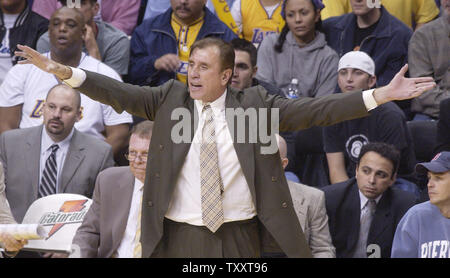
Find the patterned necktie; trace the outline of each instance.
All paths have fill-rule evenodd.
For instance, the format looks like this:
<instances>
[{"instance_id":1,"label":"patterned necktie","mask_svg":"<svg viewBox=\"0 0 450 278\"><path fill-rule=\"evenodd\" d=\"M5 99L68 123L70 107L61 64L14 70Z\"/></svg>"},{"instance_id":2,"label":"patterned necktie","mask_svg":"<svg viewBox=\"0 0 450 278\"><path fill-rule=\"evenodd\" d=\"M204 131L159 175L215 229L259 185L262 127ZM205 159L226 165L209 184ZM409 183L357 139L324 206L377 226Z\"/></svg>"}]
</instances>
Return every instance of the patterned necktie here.
<instances>
[{"instance_id":1,"label":"patterned necktie","mask_svg":"<svg viewBox=\"0 0 450 278\"><path fill-rule=\"evenodd\" d=\"M56 194L57 174L56 152L59 148L58 144L54 144L50 147L52 152L46 161L44 171L43 170L40 186L38 192L38 198L44 197L49 195Z\"/></svg>"},{"instance_id":2,"label":"patterned necktie","mask_svg":"<svg viewBox=\"0 0 450 278\"><path fill-rule=\"evenodd\" d=\"M210 105L205 105L202 112L205 113L205 121L202 132L202 139L200 155L200 166L201 188L202 219L205 226L214 233L222 225L224 221L222 201L223 184L220 175L218 163L218 155L215 137L214 121Z\"/></svg>"},{"instance_id":3,"label":"patterned necktie","mask_svg":"<svg viewBox=\"0 0 450 278\"><path fill-rule=\"evenodd\" d=\"M354 255L352 256L355 258L367 258L367 241L373 216L375 212L376 206L376 201L372 199L369 199L366 205L366 207L362 212L360 223L360 227L359 236Z\"/></svg>"},{"instance_id":4,"label":"patterned necktie","mask_svg":"<svg viewBox=\"0 0 450 278\"><path fill-rule=\"evenodd\" d=\"M140 203L139 208L139 212L138 214L136 234L135 236L134 243L133 257L136 258L141 258L142 256L142 246L140 241L141 233L141 225L142 205L142 200L143 196L141 195ZM142 191L143 189L144 188L139 189Z\"/></svg>"}]
</instances>

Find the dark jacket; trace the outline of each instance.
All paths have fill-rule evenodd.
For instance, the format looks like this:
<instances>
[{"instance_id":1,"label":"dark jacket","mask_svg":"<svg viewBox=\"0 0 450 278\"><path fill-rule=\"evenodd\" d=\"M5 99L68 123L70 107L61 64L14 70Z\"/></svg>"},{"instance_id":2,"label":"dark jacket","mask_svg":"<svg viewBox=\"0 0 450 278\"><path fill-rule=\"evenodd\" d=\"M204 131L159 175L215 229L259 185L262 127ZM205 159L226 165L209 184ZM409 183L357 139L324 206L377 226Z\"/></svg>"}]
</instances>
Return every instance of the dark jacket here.
<instances>
[{"instance_id":1,"label":"dark jacket","mask_svg":"<svg viewBox=\"0 0 450 278\"><path fill-rule=\"evenodd\" d=\"M329 227L336 253L336 258L345 258L352 257L353 251L358 240L360 224L360 214L361 210L360 205L359 189L355 178L352 178L344 182L324 187L321 189L325 192L327 213L329 218ZM375 214L371 224L367 244L377 244L380 248L382 258L389 258L391 253L392 244L397 225L408 209L417 203L414 195L408 192L389 187L383 194L383 195L377 204Z\"/></svg>"},{"instance_id":2,"label":"dark jacket","mask_svg":"<svg viewBox=\"0 0 450 278\"><path fill-rule=\"evenodd\" d=\"M387 12L388 11L381 5L381 16L377 26L372 35L368 36L361 44L360 50L365 52L371 56L374 61L376 66L377 86L383 86L389 83L395 75L408 60L408 44L413 32L408 26ZM334 49L341 57L346 53L353 50L354 38L354 34L356 27L356 16L353 12L344 15L330 18L323 22L323 31L325 34L328 45Z\"/></svg>"},{"instance_id":3,"label":"dark jacket","mask_svg":"<svg viewBox=\"0 0 450 278\"><path fill-rule=\"evenodd\" d=\"M164 55L169 53L178 54L177 42L175 34L171 26L171 20L172 10L170 7L166 12L153 18L149 18L136 28L131 39L131 50L129 76L131 83L139 85L150 85L154 86L161 85L167 81L176 77L175 72L159 71L155 69L154 64L157 59ZM204 22L197 36L197 40L210 36L218 37L226 41L230 41L238 36L231 30L206 8L204 8Z\"/></svg>"},{"instance_id":4,"label":"dark jacket","mask_svg":"<svg viewBox=\"0 0 450 278\"><path fill-rule=\"evenodd\" d=\"M26 6L24 10L20 13L13 27L10 31L9 36L10 43L9 47L11 51L12 63L14 66L17 62L19 58L14 56L14 53L17 49L17 44L27 45L28 46L35 49L37 42L41 35L45 33L48 29L49 21L45 18L36 13L32 12L30 7ZM0 9L0 41L2 41L7 31L5 25L4 27L3 14Z\"/></svg>"}]
</instances>

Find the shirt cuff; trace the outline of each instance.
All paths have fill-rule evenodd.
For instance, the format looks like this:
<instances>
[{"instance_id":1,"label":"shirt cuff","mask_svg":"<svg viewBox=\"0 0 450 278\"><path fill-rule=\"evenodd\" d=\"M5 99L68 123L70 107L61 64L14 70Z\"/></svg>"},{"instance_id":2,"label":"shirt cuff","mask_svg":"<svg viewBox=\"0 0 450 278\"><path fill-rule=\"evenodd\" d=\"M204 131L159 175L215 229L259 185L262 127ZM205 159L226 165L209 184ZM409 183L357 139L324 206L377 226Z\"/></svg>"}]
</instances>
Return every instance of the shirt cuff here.
<instances>
[{"instance_id":1,"label":"shirt cuff","mask_svg":"<svg viewBox=\"0 0 450 278\"><path fill-rule=\"evenodd\" d=\"M72 76L68 79L62 81L73 88L77 88L81 86L85 80L86 78L86 74L83 70L76 68L71 67L72 72Z\"/></svg>"},{"instance_id":2,"label":"shirt cuff","mask_svg":"<svg viewBox=\"0 0 450 278\"><path fill-rule=\"evenodd\" d=\"M376 108L378 105L373 96L373 93L375 89L370 89L372 90L366 90L362 92L363 101L368 111L370 111Z\"/></svg>"}]
</instances>

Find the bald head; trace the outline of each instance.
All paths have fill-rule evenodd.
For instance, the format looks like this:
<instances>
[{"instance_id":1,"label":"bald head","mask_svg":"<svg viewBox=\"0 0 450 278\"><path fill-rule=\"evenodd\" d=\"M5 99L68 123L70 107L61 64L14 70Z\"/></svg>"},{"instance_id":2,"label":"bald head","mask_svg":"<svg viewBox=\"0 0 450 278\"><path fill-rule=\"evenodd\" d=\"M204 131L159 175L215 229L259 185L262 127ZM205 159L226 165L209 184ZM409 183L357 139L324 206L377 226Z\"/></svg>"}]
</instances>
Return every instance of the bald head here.
<instances>
[{"instance_id":1,"label":"bald head","mask_svg":"<svg viewBox=\"0 0 450 278\"><path fill-rule=\"evenodd\" d=\"M84 16L78 9L74 8L70 8L66 6L63 6L54 12L51 17L50 20L52 20L52 18L61 16L61 14L68 15L70 15L70 17L82 26L83 26L85 25L85 21Z\"/></svg>"},{"instance_id":2,"label":"bald head","mask_svg":"<svg viewBox=\"0 0 450 278\"><path fill-rule=\"evenodd\" d=\"M287 144L284 138L282 137L278 134L275 134L278 146L283 169L285 169L288 164L289 161L287 157Z\"/></svg>"},{"instance_id":3,"label":"bald head","mask_svg":"<svg viewBox=\"0 0 450 278\"><path fill-rule=\"evenodd\" d=\"M69 95L72 100L73 98L73 104L74 108L79 109L80 109L81 105L81 97L80 93L69 86L64 84L58 84L50 89L47 95L46 101L46 103L51 96L55 93L59 95Z\"/></svg>"}]
</instances>

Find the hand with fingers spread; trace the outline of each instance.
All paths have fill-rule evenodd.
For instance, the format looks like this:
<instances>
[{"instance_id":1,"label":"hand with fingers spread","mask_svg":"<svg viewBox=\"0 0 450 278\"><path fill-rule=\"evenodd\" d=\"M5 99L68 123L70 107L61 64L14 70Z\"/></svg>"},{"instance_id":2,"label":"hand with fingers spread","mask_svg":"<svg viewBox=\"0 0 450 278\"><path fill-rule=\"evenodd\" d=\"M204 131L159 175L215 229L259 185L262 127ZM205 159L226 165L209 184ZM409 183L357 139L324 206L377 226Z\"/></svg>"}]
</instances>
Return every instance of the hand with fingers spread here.
<instances>
[{"instance_id":1,"label":"hand with fingers spread","mask_svg":"<svg viewBox=\"0 0 450 278\"><path fill-rule=\"evenodd\" d=\"M177 70L180 65L180 61L178 56L175 54L167 54L162 56L155 61L154 66L157 70L164 70L169 72L173 72Z\"/></svg>"},{"instance_id":2,"label":"hand with fingers spread","mask_svg":"<svg viewBox=\"0 0 450 278\"><path fill-rule=\"evenodd\" d=\"M1 245L3 245L6 251L11 252L16 252L22 249L24 245L25 245L29 242L26 240L18 240L14 238L11 234L5 233L0 233L0 241Z\"/></svg>"},{"instance_id":3,"label":"hand with fingers spread","mask_svg":"<svg viewBox=\"0 0 450 278\"><path fill-rule=\"evenodd\" d=\"M32 64L44 71L53 74L58 78L62 80L68 79L72 76L72 72L70 67L63 65L52 60L41 54L35 50L27 46L22 45L18 44L17 47L22 51L16 51L15 55L25 59L18 62L20 64Z\"/></svg>"},{"instance_id":4,"label":"hand with fingers spread","mask_svg":"<svg viewBox=\"0 0 450 278\"><path fill-rule=\"evenodd\" d=\"M408 70L408 65L406 64L394 77L389 84L383 87L378 88L374 91L373 95L378 105L391 101L398 100L402 100L414 98L419 96L423 93L434 88L436 85L433 78L431 77L406 78L405 75Z\"/></svg>"}]
</instances>

